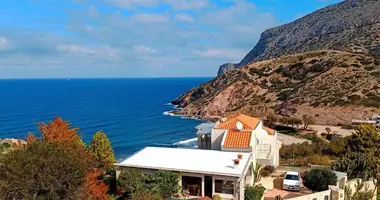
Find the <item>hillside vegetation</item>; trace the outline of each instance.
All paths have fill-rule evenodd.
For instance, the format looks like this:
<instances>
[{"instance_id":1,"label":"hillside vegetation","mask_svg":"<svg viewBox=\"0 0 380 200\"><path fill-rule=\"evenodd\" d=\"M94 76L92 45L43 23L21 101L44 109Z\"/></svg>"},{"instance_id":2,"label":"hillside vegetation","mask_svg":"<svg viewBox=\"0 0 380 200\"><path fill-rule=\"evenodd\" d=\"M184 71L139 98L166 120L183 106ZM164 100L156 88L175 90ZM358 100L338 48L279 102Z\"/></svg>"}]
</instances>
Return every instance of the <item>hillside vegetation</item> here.
<instances>
[{"instance_id":1,"label":"hillside vegetation","mask_svg":"<svg viewBox=\"0 0 380 200\"><path fill-rule=\"evenodd\" d=\"M292 115L300 117L304 114L314 115L318 123L328 124L347 123L354 118L363 118L369 116L374 112L378 112L380 107L380 60L367 55L328 50L302 53L253 63L236 70L225 73L211 81L199 86L177 98L173 103L183 108L176 113L207 119L216 119L233 112L240 112L255 116L265 116L274 112L283 115Z\"/></svg>"},{"instance_id":2,"label":"hillside vegetation","mask_svg":"<svg viewBox=\"0 0 380 200\"><path fill-rule=\"evenodd\" d=\"M218 77L185 93L172 102L182 110L176 110L175 113L206 119L218 119L234 112L239 112L258 117L266 117L270 112L286 116L294 115L299 118L305 114L313 115L319 124L329 124L350 123L353 118L367 118L375 113L380 113L380 1L374 0L347 0L340 3L323 8L293 22L264 31L256 46L237 64L228 63L221 66L218 72Z\"/></svg>"}]
</instances>

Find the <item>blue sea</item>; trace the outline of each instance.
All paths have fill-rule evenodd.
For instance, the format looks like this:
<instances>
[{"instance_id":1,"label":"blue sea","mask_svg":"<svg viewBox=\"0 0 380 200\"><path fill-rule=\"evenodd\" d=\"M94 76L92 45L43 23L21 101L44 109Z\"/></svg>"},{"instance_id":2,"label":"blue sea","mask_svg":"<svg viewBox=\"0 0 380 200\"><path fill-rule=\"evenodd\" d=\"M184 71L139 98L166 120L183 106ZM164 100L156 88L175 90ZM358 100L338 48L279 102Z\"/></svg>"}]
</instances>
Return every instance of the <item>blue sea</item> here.
<instances>
[{"instance_id":1,"label":"blue sea","mask_svg":"<svg viewBox=\"0 0 380 200\"><path fill-rule=\"evenodd\" d=\"M173 110L173 106L168 103L183 93L200 84L210 80L210 78L138 78L134 79L39 79L17 80L0 80L0 138L25 138L29 132L39 133L35 122L47 122L58 116L70 122L72 126L79 128L85 142L88 143L95 132L101 130L106 133L111 141L116 156L119 160L133 153L146 146L185 147L194 147L196 143L195 127L200 121L165 115L166 111Z\"/></svg>"}]
</instances>

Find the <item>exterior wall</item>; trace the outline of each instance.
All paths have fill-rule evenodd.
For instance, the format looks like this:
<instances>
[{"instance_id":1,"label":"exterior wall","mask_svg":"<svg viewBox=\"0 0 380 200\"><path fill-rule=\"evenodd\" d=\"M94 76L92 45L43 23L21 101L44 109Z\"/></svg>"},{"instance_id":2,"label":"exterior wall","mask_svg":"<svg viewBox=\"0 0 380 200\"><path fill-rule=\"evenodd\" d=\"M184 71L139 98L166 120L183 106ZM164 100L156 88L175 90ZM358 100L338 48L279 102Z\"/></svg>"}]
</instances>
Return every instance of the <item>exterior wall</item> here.
<instances>
[{"instance_id":1,"label":"exterior wall","mask_svg":"<svg viewBox=\"0 0 380 200\"><path fill-rule=\"evenodd\" d=\"M226 131L225 130L213 129L211 133L211 149L214 150L221 150L221 146L224 135Z\"/></svg>"},{"instance_id":2,"label":"exterior wall","mask_svg":"<svg viewBox=\"0 0 380 200\"><path fill-rule=\"evenodd\" d=\"M331 200L331 190L327 190L325 191L320 192L309 194L310 195L305 195L293 198L290 198L287 200ZM327 195L327 199L326 198Z\"/></svg>"}]
</instances>

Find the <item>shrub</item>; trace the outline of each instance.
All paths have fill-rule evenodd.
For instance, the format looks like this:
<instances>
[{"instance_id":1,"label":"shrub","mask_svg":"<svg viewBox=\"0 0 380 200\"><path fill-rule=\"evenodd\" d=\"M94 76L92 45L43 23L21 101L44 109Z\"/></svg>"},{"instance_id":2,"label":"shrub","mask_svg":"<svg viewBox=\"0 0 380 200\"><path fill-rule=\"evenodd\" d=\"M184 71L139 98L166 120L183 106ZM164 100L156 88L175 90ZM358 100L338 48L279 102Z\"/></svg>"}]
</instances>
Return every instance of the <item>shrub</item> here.
<instances>
[{"instance_id":1,"label":"shrub","mask_svg":"<svg viewBox=\"0 0 380 200\"><path fill-rule=\"evenodd\" d=\"M347 68L351 66L346 63L341 63L341 65L340 63L338 67L345 68Z\"/></svg>"},{"instance_id":2,"label":"shrub","mask_svg":"<svg viewBox=\"0 0 380 200\"><path fill-rule=\"evenodd\" d=\"M163 200L163 199L159 194L146 190L141 190L137 191L134 195L133 194L130 200Z\"/></svg>"},{"instance_id":3,"label":"shrub","mask_svg":"<svg viewBox=\"0 0 380 200\"><path fill-rule=\"evenodd\" d=\"M127 194L134 195L139 191L150 191L159 194L163 199L167 199L180 190L180 187L178 183L179 179L179 174L174 172L159 170L153 174L145 175L138 170L134 169L124 169L121 173L117 181L118 186Z\"/></svg>"},{"instance_id":4,"label":"shrub","mask_svg":"<svg viewBox=\"0 0 380 200\"><path fill-rule=\"evenodd\" d=\"M163 199L167 199L180 190L180 187L178 183L179 179L179 174L174 172L168 171L160 170L155 173L150 175L149 174L147 181L149 185L148 186L149 189L152 190L156 189L158 193L162 196Z\"/></svg>"},{"instance_id":5,"label":"shrub","mask_svg":"<svg viewBox=\"0 0 380 200\"><path fill-rule=\"evenodd\" d=\"M303 137L306 139L310 140L314 143L319 141L321 139L319 138L318 137L316 132L311 132L313 133L306 133Z\"/></svg>"},{"instance_id":6,"label":"shrub","mask_svg":"<svg viewBox=\"0 0 380 200\"><path fill-rule=\"evenodd\" d=\"M145 187L145 178L143 174L140 170L127 168L128 169L123 169L123 170L120 174L117 180L117 184L118 188L122 189L122 192L124 192L132 194L139 190L140 189Z\"/></svg>"},{"instance_id":7,"label":"shrub","mask_svg":"<svg viewBox=\"0 0 380 200\"><path fill-rule=\"evenodd\" d=\"M255 185L257 186L246 186L245 189L245 196L244 200L261 200L262 197L265 191L265 187L264 187L260 185Z\"/></svg>"},{"instance_id":8,"label":"shrub","mask_svg":"<svg viewBox=\"0 0 380 200\"><path fill-rule=\"evenodd\" d=\"M330 157L326 155L313 155L308 157L307 158L307 163L313 164L316 165L329 165L331 162Z\"/></svg>"},{"instance_id":9,"label":"shrub","mask_svg":"<svg viewBox=\"0 0 380 200\"><path fill-rule=\"evenodd\" d=\"M349 152L342 158L338 160L333 164L332 169L342 172L347 172L348 178L352 179L355 178L360 178L364 180L367 180L371 178L376 177L376 163L374 158L371 154L354 152Z\"/></svg>"},{"instance_id":10,"label":"shrub","mask_svg":"<svg viewBox=\"0 0 380 200\"><path fill-rule=\"evenodd\" d=\"M270 165L266 165L261 171L261 173L260 171L262 177L267 177L275 171L275 167Z\"/></svg>"},{"instance_id":11,"label":"shrub","mask_svg":"<svg viewBox=\"0 0 380 200\"><path fill-rule=\"evenodd\" d=\"M93 164L87 154L81 146L67 142L56 141L42 142L38 141L30 144L25 148L19 149L8 153L1 157L0 164L0 193L1 199L86 199L83 192L85 189L85 178L88 172L89 167Z\"/></svg>"},{"instance_id":12,"label":"shrub","mask_svg":"<svg viewBox=\"0 0 380 200\"><path fill-rule=\"evenodd\" d=\"M307 173L304 178L304 185L309 189L315 191L322 191L327 190L329 185L336 185L337 181L337 177L335 173L330 170L330 169L323 168L321 169L313 169L308 172Z\"/></svg>"},{"instance_id":13,"label":"shrub","mask_svg":"<svg viewBox=\"0 0 380 200\"><path fill-rule=\"evenodd\" d=\"M219 196L221 195L216 194L214 195L213 195L212 199L215 200L221 200L223 199Z\"/></svg>"},{"instance_id":14,"label":"shrub","mask_svg":"<svg viewBox=\"0 0 380 200\"><path fill-rule=\"evenodd\" d=\"M368 71L372 71L376 69L374 66L365 66L364 69Z\"/></svg>"},{"instance_id":15,"label":"shrub","mask_svg":"<svg viewBox=\"0 0 380 200\"><path fill-rule=\"evenodd\" d=\"M351 64L351 66L358 68L360 68L360 65L356 63L352 63L354 64Z\"/></svg>"}]
</instances>

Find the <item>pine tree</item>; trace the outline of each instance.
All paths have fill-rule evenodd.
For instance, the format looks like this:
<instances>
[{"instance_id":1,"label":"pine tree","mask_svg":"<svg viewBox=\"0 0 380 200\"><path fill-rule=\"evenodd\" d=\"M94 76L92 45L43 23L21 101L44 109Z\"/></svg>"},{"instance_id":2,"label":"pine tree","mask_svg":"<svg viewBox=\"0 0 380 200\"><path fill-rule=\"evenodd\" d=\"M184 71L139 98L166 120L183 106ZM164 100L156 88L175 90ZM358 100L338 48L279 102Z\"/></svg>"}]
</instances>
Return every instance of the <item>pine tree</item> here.
<instances>
[{"instance_id":1,"label":"pine tree","mask_svg":"<svg viewBox=\"0 0 380 200\"><path fill-rule=\"evenodd\" d=\"M87 148L88 148L88 151L92 153L95 158L98 162L99 166L99 168L103 168L107 169L112 168L115 161L114 152L112 148L111 144L107 136L102 131L98 131L100 132L95 133L90 143Z\"/></svg>"}]
</instances>

